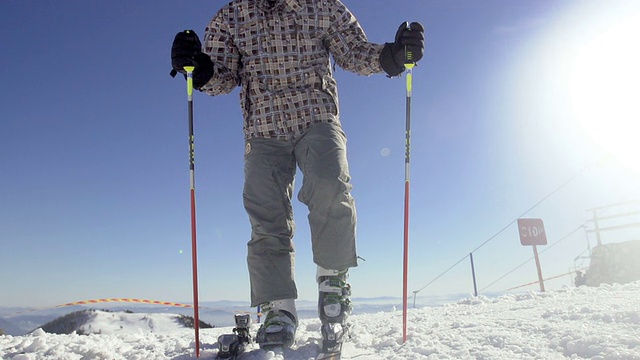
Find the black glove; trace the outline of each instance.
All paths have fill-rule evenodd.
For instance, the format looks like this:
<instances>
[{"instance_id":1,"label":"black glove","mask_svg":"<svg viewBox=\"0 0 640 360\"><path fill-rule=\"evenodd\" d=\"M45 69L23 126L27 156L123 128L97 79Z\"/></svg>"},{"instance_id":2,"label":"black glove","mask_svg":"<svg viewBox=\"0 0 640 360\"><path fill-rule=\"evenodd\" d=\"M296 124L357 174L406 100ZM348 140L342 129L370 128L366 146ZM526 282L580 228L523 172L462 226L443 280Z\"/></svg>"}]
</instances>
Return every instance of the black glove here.
<instances>
[{"instance_id":1,"label":"black glove","mask_svg":"<svg viewBox=\"0 0 640 360\"><path fill-rule=\"evenodd\" d=\"M185 66L194 66L193 77L193 84L194 88L199 89L207 83L213 75L213 64L209 56L201 51L202 45L196 33L192 30L186 30L175 35L172 46L171 53L172 67L171 76L175 76L178 72L186 75Z\"/></svg>"},{"instance_id":2,"label":"black glove","mask_svg":"<svg viewBox=\"0 0 640 360\"><path fill-rule=\"evenodd\" d=\"M394 43L386 43L380 55L380 64L384 71L391 77L401 74L405 69L405 64L410 63L416 63L424 56L424 28L420 23L416 22L410 23L406 22L401 24L396 34ZM412 58L408 58L409 53Z\"/></svg>"}]
</instances>

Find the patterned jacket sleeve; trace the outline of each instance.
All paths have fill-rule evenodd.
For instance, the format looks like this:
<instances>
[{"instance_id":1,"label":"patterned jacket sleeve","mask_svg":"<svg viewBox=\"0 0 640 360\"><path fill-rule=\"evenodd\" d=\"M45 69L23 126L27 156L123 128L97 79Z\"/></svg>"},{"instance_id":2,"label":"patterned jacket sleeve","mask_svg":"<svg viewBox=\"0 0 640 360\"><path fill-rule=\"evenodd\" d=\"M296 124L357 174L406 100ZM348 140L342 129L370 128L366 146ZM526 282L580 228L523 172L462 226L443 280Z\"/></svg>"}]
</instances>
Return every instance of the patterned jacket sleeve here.
<instances>
[{"instance_id":1,"label":"patterned jacket sleeve","mask_svg":"<svg viewBox=\"0 0 640 360\"><path fill-rule=\"evenodd\" d=\"M228 94L237 86L239 86L239 76L238 72L239 68L240 58L238 50L234 44L232 35L225 20L226 7L219 11L206 28L204 46L204 52L209 54L214 65L214 74L212 78L201 90L210 95Z\"/></svg>"},{"instance_id":2,"label":"patterned jacket sleeve","mask_svg":"<svg viewBox=\"0 0 640 360\"><path fill-rule=\"evenodd\" d=\"M369 75L384 72L380 65L379 58L383 45L376 44L368 42L366 35L354 16L339 0L329 2L332 24L326 42L337 64L344 69L362 75Z\"/></svg>"}]
</instances>

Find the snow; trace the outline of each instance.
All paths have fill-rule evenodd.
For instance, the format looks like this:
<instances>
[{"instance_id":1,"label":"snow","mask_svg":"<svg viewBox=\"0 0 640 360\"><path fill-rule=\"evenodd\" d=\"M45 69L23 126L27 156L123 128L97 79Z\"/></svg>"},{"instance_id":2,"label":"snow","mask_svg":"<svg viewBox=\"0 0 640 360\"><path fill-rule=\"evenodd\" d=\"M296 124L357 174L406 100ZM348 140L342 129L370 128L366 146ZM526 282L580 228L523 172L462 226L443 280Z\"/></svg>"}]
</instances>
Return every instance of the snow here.
<instances>
[{"instance_id":1,"label":"snow","mask_svg":"<svg viewBox=\"0 0 640 360\"><path fill-rule=\"evenodd\" d=\"M495 298L480 296L441 306L409 310L408 341L402 345L402 318L401 311L354 315L350 317L351 335L343 350L343 359L373 360L388 359L640 359L640 281L623 285L616 284L597 287L568 288L544 293L532 292L505 295ZM80 335L54 335L38 330L26 336L0 336L0 358L8 360L58 359L139 360L162 359L183 360L195 358L193 329L178 329L164 314L145 314L133 321L127 320L124 326L108 313L98 316L91 328L101 328L102 334ZM286 359L312 359L317 354L320 323L315 319L301 319L294 348L284 353ZM201 329L201 359L214 359L217 352L216 340L218 335L231 332L231 328ZM279 355L265 352L252 345L249 352L242 355L242 360L279 359ZM153 322L153 330L148 324Z\"/></svg>"},{"instance_id":2,"label":"snow","mask_svg":"<svg viewBox=\"0 0 640 360\"><path fill-rule=\"evenodd\" d=\"M174 314L147 314L143 313L139 314L135 313L131 314L127 313L116 313L104 311L94 311L95 316L89 325L80 327L81 333L87 334L91 333L104 334L129 333L152 332L171 332L185 328L176 321L178 315Z\"/></svg>"}]
</instances>

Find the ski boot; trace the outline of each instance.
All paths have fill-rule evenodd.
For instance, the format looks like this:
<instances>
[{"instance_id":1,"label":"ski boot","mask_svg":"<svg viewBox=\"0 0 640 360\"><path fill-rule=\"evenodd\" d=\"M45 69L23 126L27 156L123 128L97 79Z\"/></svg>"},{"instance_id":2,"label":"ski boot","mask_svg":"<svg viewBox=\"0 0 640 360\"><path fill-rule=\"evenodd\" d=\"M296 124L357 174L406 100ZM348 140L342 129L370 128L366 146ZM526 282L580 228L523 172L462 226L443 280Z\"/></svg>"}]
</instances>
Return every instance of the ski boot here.
<instances>
[{"instance_id":1,"label":"ski boot","mask_svg":"<svg viewBox=\"0 0 640 360\"><path fill-rule=\"evenodd\" d=\"M256 337L256 341L262 349L268 350L290 348L293 344L295 338L295 334L297 326L297 314L294 299L287 299L285 300L279 300L267 303L261 305L261 310L266 313L265 320L258 330Z\"/></svg>"},{"instance_id":2,"label":"ski boot","mask_svg":"<svg viewBox=\"0 0 640 360\"><path fill-rule=\"evenodd\" d=\"M347 282L347 270L342 271L328 270L318 267L317 279L319 288L319 296L318 307L319 315L322 325L321 331L323 340L321 353L318 359L339 359L343 341L347 330L346 321L352 309L352 307L349 297L351 293L350 285Z\"/></svg>"}]
</instances>

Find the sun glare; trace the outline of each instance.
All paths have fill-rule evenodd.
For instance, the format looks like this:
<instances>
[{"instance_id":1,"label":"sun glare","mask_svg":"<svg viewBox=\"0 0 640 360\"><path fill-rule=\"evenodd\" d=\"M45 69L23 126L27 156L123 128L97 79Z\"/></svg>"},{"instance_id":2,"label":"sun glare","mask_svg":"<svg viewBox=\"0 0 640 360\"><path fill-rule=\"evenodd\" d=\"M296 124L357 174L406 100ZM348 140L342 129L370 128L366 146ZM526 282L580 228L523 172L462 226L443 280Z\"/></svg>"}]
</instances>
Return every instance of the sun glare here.
<instances>
[{"instance_id":1,"label":"sun glare","mask_svg":"<svg viewBox=\"0 0 640 360\"><path fill-rule=\"evenodd\" d=\"M571 85L571 93L573 110L584 130L605 153L614 157L625 165L640 172L640 14L637 14L613 25L596 37L578 53L573 70Z\"/></svg>"}]
</instances>

